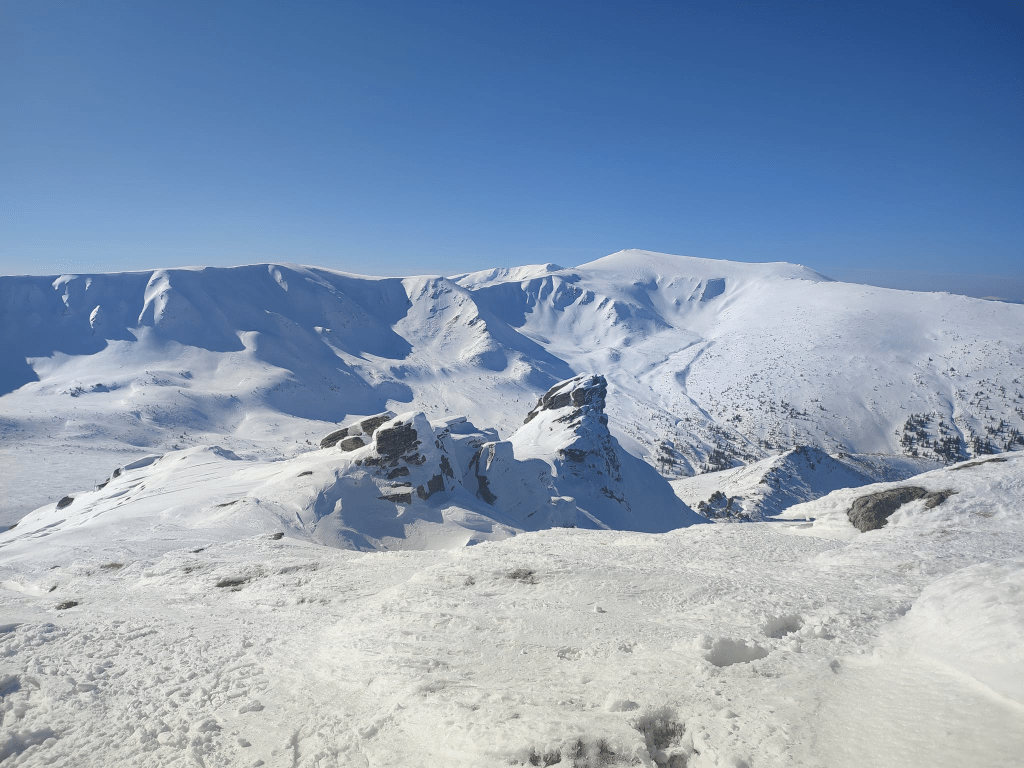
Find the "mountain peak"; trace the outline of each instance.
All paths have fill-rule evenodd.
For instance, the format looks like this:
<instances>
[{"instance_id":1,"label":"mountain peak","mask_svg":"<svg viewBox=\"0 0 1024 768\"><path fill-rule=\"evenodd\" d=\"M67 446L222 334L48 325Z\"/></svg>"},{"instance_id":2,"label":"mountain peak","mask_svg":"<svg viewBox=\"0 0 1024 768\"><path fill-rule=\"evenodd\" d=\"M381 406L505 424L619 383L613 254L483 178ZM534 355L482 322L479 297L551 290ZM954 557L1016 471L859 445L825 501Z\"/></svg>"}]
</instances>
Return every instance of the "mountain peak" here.
<instances>
[{"instance_id":1,"label":"mountain peak","mask_svg":"<svg viewBox=\"0 0 1024 768\"><path fill-rule=\"evenodd\" d=\"M530 423L541 411L551 411L569 408L573 409L558 417L557 421L565 423L573 422L585 415L592 413L598 416L601 424L607 424L607 417L604 412L607 389L606 378L597 374L582 374L557 384L541 397L536 405L525 418L524 424Z\"/></svg>"},{"instance_id":2,"label":"mountain peak","mask_svg":"<svg viewBox=\"0 0 1024 768\"><path fill-rule=\"evenodd\" d=\"M665 277L681 275L698 278L754 278L799 279L817 282L832 282L832 279L802 265L785 262L746 262L675 255L636 249L626 249L578 266L578 270L593 273L613 272L619 274L637 274Z\"/></svg>"}]
</instances>

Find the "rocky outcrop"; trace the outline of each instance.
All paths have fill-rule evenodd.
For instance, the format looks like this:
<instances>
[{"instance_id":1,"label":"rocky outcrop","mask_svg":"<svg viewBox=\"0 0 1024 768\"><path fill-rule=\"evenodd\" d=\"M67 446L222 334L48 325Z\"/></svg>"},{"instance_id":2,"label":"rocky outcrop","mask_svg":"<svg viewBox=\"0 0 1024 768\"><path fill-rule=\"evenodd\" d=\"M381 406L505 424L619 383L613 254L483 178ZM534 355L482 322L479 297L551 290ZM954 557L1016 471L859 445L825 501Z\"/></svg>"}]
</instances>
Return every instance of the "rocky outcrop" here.
<instances>
[{"instance_id":1,"label":"rocky outcrop","mask_svg":"<svg viewBox=\"0 0 1024 768\"><path fill-rule=\"evenodd\" d=\"M520 428L510 439L518 460L541 459L551 466L551 483L556 494L562 497L572 497L583 515L599 525L617 529L655 532L673 529L703 520L676 497L668 483L650 465L626 452L610 432L605 407L608 391L607 379L597 374L583 374L559 383L541 397Z\"/></svg>"},{"instance_id":2,"label":"rocky outcrop","mask_svg":"<svg viewBox=\"0 0 1024 768\"><path fill-rule=\"evenodd\" d=\"M905 504L920 499L925 499L925 508L930 509L936 507L958 491L952 490L930 491L919 486L903 486L856 498L847 514L850 522L862 532L880 529L885 525L889 517Z\"/></svg>"},{"instance_id":3,"label":"rocky outcrop","mask_svg":"<svg viewBox=\"0 0 1024 768\"><path fill-rule=\"evenodd\" d=\"M604 377L599 375L584 375L558 383L540 398L534 408L529 412L524 421L526 425L542 412L559 410L571 408L558 416L561 423L579 423L586 412L596 413L602 424L607 424L607 417L604 412L607 390L607 383Z\"/></svg>"},{"instance_id":4,"label":"rocky outcrop","mask_svg":"<svg viewBox=\"0 0 1024 768\"><path fill-rule=\"evenodd\" d=\"M739 505L734 506L736 497L728 497L720 490L715 490L706 501L700 501L696 508L698 512L708 518L725 519L737 518L742 519L747 516Z\"/></svg>"},{"instance_id":5,"label":"rocky outcrop","mask_svg":"<svg viewBox=\"0 0 1024 768\"><path fill-rule=\"evenodd\" d=\"M499 440L496 430L479 429L464 418L432 424L422 412L372 416L334 432L323 441L344 451L331 477L317 492L315 524L323 536L347 536L344 531L372 532L377 539L404 525L419 525L424 532L447 515L478 515L497 530L537 530L555 527L611 528L654 532L668 530L703 521L688 509L652 467L624 452L608 430L604 409L608 385L602 376L585 375L562 382L541 398L522 429L508 441Z\"/></svg>"},{"instance_id":6,"label":"rocky outcrop","mask_svg":"<svg viewBox=\"0 0 1024 768\"><path fill-rule=\"evenodd\" d=\"M452 489L456 482L446 443L421 412L412 412L380 421L379 416L368 419L373 432L371 442L365 446L357 446L358 453L354 456L355 464L376 475L381 481L379 485L381 492L377 499L405 505L412 504L414 499L427 500L435 494Z\"/></svg>"},{"instance_id":7,"label":"rocky outcrop","mask_svg":"<svg viewBox=\"0 0 1024 768\"><path fill-rule=\"evenodd\" d=\"M365 445L380 425L395 417L394 413L389 410L375 415L364 418L359 421L341 428L330 433L321 440L320 445L322 449L330 448L336 445L346 452L355 450Z\"/></svg>"}]
</instances>

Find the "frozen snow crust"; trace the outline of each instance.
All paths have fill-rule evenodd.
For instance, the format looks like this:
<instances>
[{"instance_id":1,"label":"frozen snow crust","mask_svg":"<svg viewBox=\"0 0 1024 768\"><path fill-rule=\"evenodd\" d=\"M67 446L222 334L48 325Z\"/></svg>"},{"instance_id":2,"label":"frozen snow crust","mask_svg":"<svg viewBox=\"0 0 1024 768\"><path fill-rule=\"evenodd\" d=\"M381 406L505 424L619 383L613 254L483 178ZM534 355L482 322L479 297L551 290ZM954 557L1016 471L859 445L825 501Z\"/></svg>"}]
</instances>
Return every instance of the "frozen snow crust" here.
<instances>
[{"instance_id":1,"label":"frozen snow crust","mask_svg":"<svg viewBox=\"0 0 1024 768\"><path fill-rule=\"evenodd\" d=\"M111 468L151 453L215 443L246 457L287 458L312 447L333 428L376 413L422 411L433 422L464 415L509 439L534 401L554 385L585 371L607 377L609 428L626 450L671 478L754 463L800 445L833 454L905 454L950 462L989 451L1021 448L1012 430L1024 431L1024 398L1019 371L1024 369L1024 307L949 295L895 291L828 281L807 268L788 264L748 264L625 251L575 268L538 265L447 277L375 278L284 264L51 277L0 276L0 525L106 477ZM49 455L64 458L60 473L47 470Z\"/></svg>"},{"instance_id":2,"label":"frozen snow crust","mask_svg":"<svg viewBox=\"0 0 1024 768\"><path fill-rule=\"evenodd\" d=\"M930 510L919 499L897 510L882 529L860 534L846 516L853 499L900 483L841 490L786 511L787 520L739 525L699 525L660 534L555 528L453 550L366 552L327 547L286 532L231 529L234 505L203 510L209 525L178 526L175 514L104 515L70 526L17 528L0 535L0 752L7 765L403 766L876 766L1015 766L1024 752L1024 514L1024 454L1007 454L914 477L915 486L958 491ZM192 479L242 461L225 451L192 450L125 471L109 483L145 477L173 506L176 490L154 474L164 461L192 465ZM401 415L393 422L417 424L418 417Z\"/></svg>"}]
</instances>

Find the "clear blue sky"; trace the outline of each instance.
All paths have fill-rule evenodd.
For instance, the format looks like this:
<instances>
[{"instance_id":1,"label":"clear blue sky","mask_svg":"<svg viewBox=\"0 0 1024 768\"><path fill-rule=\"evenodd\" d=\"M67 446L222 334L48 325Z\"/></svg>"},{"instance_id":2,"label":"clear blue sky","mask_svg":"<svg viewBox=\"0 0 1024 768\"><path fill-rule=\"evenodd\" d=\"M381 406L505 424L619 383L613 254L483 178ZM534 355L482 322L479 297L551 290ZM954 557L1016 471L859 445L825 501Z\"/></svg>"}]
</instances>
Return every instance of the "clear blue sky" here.
<instances>
[{"instance_id":1,"label":"clear blue sky","mask_svg":"<svg viewBox=\"0 0 1024 768\"><path fill-rule=\"evenodd\" d=\"M374 274L441 273L549 261L571 266L628 247L735 260L800 262L834 276L940 276L949 290L985 274L999 276L992 284L1024 293L1024 11L1020 2L621 2L294 2L1 0L0 16L0 273L57 273L268 261L299 262Z\"/></svg>"}]
</instances>

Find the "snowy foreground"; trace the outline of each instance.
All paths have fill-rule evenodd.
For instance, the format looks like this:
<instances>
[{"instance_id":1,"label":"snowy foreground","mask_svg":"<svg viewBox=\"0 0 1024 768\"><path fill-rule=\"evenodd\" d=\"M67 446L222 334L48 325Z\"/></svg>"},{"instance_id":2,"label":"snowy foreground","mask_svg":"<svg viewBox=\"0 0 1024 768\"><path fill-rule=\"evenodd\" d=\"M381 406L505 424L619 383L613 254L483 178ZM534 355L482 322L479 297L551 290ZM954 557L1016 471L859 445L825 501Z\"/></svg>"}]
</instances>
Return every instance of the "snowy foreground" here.
<instances>
[{"instance_id":1,"label":"snowy foreground","mask_svg":"<svg viewBox=\"0 0 1024 768\"><path fill-rule=\"evenodd\" d=\"M1011 454L925 473L908 481L841 490L789 509L774 523L699 525L659 534L556 528L458 549L363 553L234 526L230 507L202 528L110 516L104 525L42 523L43 509L0 537L0 762L6 765L117 766L691 766L1014 766L1024 753L1024 454ZM854 500L866 493L913 484L929 491L958 491L930 510L923 499L903 504L880 530L859 533L846 516Z\"/></svg>"}]
</instances>

